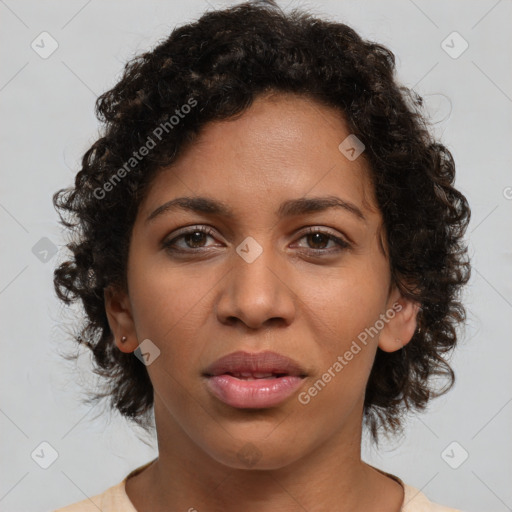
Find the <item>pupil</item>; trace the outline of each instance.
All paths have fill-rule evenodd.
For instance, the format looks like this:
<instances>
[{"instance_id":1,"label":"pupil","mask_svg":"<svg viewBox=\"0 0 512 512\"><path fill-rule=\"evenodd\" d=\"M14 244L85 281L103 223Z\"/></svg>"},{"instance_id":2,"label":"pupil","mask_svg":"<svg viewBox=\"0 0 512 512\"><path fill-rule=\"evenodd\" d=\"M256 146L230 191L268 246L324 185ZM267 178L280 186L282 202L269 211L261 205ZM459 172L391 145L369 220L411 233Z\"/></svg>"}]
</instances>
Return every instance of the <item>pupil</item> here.
<instances>
[{"instance_id":1,"label":"pupil","mask_svg":"<svg viewBox=\"0 0 512 512\"><path fill-rule=\"evenodd\" d=\"M198 231L194 232L189 235L189 242L191 239L192 245L196 246L194 245L197 244L195 243L200 244L202 240L205 235L205 233Z\"/></svg>"},{"instance_id":2,"label":"pupil","mask_svg":"<svg viewBox=\"0 0 512 512\"><path fill-rule=\"evenodd\" d=\"M324 237L326 236L320 233L316 233L308 235L313 238L313 246L315 243L319 243L324 246L326 245L324 244L326 243L322 244L322 238L326 238ZM323 248L325 247L320 247ZM318 248L317 246L316 248ZM325 240L324 241L325 243Z\"/></svg>"}]
</instances>

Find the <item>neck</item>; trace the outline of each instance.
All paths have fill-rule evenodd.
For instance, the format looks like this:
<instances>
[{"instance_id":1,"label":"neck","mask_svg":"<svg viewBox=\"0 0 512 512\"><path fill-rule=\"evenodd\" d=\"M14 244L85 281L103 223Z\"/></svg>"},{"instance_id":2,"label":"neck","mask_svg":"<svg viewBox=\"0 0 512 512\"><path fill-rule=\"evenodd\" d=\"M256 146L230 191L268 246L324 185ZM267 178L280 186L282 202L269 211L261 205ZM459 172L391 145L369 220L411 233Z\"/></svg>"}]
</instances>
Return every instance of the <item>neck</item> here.
<instances>
[{"instance_id":1,"label":"neck","mask_svg":"<svg viewBox=\"0 0 512 512\"><path fill-rule=\"evenodd\" d=\"M265 439L257 444L262 448L253 468L231 466L221 463L191 440L157 399L154 406L157 431L166 433L158 436L159 456L147 469L127 482L126 489L129 497L139 512L154 510L212 510L258 512L278 509L282 512L304 510L311 512L329 510L348 512L380 510L399 511L403 500L403 490L400 485L361 461L360 455L362 410L356 415L360 420L349 422L334 435L315 446L295 460L282 465L273 463L271 468L266 468L264 461ZM387 499L390 508L382 508Z\"/></svg>"}]
</instances>

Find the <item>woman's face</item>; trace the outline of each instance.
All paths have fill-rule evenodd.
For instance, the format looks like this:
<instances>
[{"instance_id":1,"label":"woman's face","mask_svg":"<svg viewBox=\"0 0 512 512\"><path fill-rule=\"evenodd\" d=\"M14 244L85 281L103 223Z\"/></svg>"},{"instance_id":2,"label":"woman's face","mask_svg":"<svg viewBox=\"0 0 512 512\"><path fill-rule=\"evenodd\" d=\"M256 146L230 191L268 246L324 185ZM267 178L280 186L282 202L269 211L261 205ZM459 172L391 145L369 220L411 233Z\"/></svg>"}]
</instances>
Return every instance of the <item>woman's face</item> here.
<instances>
[{"instance_id":1,"label":"woman's face","mask_svg":"<svg viewBox=\"0 0 512 512\"><path fill-rule=\"evenodd\" d=\"M128 295L122 296L117 309L108 298L107 311L120 350L131 352L145 339L150 362L147 367L155 392L155 411L160 445L167 435L184 450L206 453L216 461L232 467L275 468L285 466L325 444L354 441L360 433L364 393L378 344L386 351L397 350L411 338L415 325L411 307L390 284L389 263L379 244L381 221L365 160L349 150L342 152L338 147L350 133L338 112L300 96L278 94L272 97L260 97L237 119L207 124L197 141L173 165L156 176L139 211L132 233L128 265ZM214 393L204 370L216 360L235 351L258 353L270 350L295 360L307 373L290 395L270 407L254 400L251 408L225 402ZM223 205L232 215L211 210L202 212L176 207L153 212L166 203L180 197L202 197ZM310 199L337 198L344 207L302 208ZM123 344L118 340L123 334L129 340ZM322 234L307 234L309 227ZM206 235L196 230L209 229Z\"/></svg>"}]
</instances>

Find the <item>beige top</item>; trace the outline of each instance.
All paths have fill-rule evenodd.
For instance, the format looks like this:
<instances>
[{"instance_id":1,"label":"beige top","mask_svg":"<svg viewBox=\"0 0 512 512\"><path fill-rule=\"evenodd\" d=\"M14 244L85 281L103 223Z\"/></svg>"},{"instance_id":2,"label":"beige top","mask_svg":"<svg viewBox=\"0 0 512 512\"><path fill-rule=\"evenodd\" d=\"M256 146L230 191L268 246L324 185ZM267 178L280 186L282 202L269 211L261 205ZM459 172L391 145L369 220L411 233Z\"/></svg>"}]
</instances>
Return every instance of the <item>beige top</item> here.
<instances>
[{"instance_id":1,"label":"beige top","mask_svg":"<svg viewBox=\"0 0 512 512\"><path fill-rule=\"evenodd\" d=\"M138 512L130 500L125 490L125 486L126 480L142 471L154 461L151 461L146 464L134 470L129 474L119 483L109 488L102 493L84 500L53 511L54 512L98 512L99 509L102 512ZM432 502L419 490L403 483L402 480L395 476L375 468L380 472L392 478L400 484L404 489L404 500L402 505L401 512L462 512L459 510L443 506Z\"/></svg>"}]
</instances>

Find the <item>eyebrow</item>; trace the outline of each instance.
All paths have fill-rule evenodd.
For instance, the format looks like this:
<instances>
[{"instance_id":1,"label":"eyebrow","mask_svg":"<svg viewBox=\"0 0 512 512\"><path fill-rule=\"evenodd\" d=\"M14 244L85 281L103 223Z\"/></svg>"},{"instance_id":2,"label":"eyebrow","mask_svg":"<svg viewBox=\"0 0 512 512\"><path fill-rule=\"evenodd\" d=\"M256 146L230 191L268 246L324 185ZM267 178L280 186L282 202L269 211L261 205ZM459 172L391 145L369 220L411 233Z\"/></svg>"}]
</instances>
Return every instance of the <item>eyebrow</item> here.
<instances>
[{"instance_id":1,"label":"eyebrow","mask_svg":"<svg viewBox=\"0 0 512 512\"><path fill-rule=\"evenodd\" d=\"M326 197L303 198L288 200L282 203L279 208L277 214L281 218L295 216L324 211L331 208L342 209L352 214L360 220L367 222L366 218L360 209L354 204L335 196L324 196ZM145 223L149 223L162 214L178 210L189 211L201 214L224 217L230 219L235 217L233 210L223 202L206 197L196 196L190 197L181 197L173 199L163 204L157 208L146 218Z\"/></svg>"}]
</instances>

